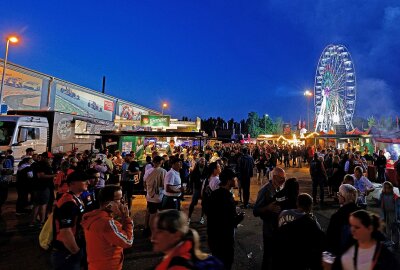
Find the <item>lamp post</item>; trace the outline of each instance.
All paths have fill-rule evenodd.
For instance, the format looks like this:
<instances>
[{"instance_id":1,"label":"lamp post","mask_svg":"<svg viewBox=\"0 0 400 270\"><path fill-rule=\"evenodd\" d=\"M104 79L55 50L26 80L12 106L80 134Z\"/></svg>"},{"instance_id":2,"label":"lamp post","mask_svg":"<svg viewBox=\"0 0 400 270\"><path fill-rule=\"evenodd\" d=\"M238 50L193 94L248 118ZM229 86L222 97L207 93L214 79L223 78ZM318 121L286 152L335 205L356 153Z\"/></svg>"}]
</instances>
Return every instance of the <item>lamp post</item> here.
<instances>
[{"instance_id":1,"label":"lamp post","mask_svg":"<svg viewBox=\"0 0 400 270\"><path fill-rule=\"evenodd\" d=\"M304 93L304 95L307 99L307 120L308 126L307 131L311 130L310 129L310 122L309 115L310 107L309 109L310 105L310 100L313 95L311 91L307 90Z\"/></svg>"},{"instance_id":2,"label":"lamp post","mask_svg":"<svg viewBox=\"0 0 400 270\"><path fill-rule=\"evenodd\" d=\"M265 114L264 119L264 124L265 134L267 134L267 130L266 126L267 118L270 116L267 114Z\"/></svg>"},{"instance_id":3,"label":"lamp post","mask_svg":"<svg viewBox=\"0 0 400 270\"><path fill-rule=\"evenodd\" d=\"M168 105L165 101L162 105L162 116L164 113L164 108L165 110L168 106Z\"/></svg>"},{"instance_id":4,"label":"lamp post","mask_svg":"<svg viewBox=\"0 0 400 270\"><path fill-rule=\"evenodd\" d=\"M7 63L8 55L9 43L16 43L18 42L18 38L14 36L11 36L7 38L5 55L3 68L2 77L0 88L0 106L2 105L3 97L3 90L5 78L6 72Z\"/></svg>"}]
</instances>

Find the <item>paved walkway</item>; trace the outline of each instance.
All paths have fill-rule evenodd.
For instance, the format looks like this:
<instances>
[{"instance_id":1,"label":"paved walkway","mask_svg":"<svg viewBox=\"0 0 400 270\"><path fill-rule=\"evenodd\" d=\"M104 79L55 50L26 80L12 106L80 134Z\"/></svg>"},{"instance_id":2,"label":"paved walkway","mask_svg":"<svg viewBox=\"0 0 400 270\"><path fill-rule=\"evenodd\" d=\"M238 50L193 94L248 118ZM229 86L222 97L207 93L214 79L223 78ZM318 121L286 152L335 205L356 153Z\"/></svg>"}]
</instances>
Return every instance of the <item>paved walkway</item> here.
<instances>
[{"instance_id":1,"label":"paved walkway","mask_svg":"<svg viewBox=\"0 0 400 270\"><path fill-rule=\"evenodd\" d=\"M0 219L0 269L4 270L31 269L51 269L48 260L49 254L41 249L38 244L38 237L39 231L28 227L29 221L29 217L16 217L15 212L16 190L11 187L8 200L3 207L3 214ZM233 269L261 269L262 253L262 224L261 219L253 217L252 209L245 209L246 215L244 220L237 229L236 238L235 260ZM146 203L143 195L137 195L133 201L133 210L132 212L135 225L135 240L132 248L125 250L125 258L124 269L150 269L155 266L161 257L153 252L149 239L143 237L143 227ZM304 192L311 193L311 183L307 168L289 168L286 170L288 178L295 177L299 180L300 186L300 192ZM207 245L206 226L199 223L200 207L200 203L196 208L192 218L193 221L191 227L197 230L200 234L203 251L208 251ZM329 222L330 215L335 211L337 207L330 207L315 212L324 230ZM254 176L251 183L251 192L250 203L255 203L260 186ZM185 196L185 200L182 205L183 211L188 212L188 208L191 200L191 196Z\"/></svg>"}]
</instances>

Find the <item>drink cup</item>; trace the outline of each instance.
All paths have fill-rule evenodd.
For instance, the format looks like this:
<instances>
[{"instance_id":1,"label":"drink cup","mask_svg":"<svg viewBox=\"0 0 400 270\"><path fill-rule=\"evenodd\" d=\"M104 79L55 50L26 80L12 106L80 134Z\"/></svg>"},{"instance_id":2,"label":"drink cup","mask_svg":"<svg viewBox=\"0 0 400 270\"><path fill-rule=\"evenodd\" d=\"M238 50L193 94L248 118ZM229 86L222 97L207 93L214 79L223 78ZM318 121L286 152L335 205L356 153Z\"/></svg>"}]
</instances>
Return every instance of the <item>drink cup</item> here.
<instances>
[{"instance_id":1,"label":"drink cup","mask_svg":"<svg viewBox=\"0 0 400 270\"><path fill-rule=\"evenodd\" d=\"M322 258L323 262L324 262L331 265L334 263L336 257L331 253L327 251L326 251L322 253Z\"/></svg>"}]
</instances>

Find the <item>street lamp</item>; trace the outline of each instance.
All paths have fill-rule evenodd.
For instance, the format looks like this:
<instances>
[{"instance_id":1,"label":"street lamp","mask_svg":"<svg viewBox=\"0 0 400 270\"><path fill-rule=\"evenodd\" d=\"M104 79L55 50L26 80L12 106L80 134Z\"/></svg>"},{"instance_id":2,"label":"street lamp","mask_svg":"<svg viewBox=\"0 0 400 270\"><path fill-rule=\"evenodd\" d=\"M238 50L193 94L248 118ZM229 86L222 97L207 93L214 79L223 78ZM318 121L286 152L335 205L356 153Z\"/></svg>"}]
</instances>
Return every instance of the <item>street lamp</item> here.
<instances>
[{"instance_id":1,"label":"street lamp","mask_svg":"<svg viewBox=\"0 0 400 270\"><path fill-rule=\"evenodd\" d=\"M310 100L313 95L311 91L307 90L304 93L304 95L307 99L307 117L308 127L307 129L309 132L310 128L310 121L309 117L310 111Z\"/></svg>"},{"instance_id":2,"label":"street lamp","mask_svg":"<svg viewBox=\"0 0 400 270\"><path fill-rule=\"evenodd\" d=\"M9 43L16 43L19 41L17 37L13 36L11 36L7 38L5 55L3 68L2 77L0 88L0 106L2 105L3 101L3 90L5 78L6 72L7 63L8 55Z\"/></svg>"},{"instance_id":3,"label":"street lamp","mask_svg":"<svg viewBox=\"0 0 400 270\"><path fill-rule=\"evenodd\" d=\"M165 110L168 106L168 105L165 101L162 105L162 116L164 113L164 108Z\"/></svg>"},{"instance_id":4,"label":"street lamp","mask_svg":"<svg viewBox=\"0 0 400 270\"><path fill-rule=\"evenodd\" d=\"M270 116L267 114L265 114L264 120L264 124L265 134L267 134L266 122L268 117Z\"/></svg>"}]
</instances>

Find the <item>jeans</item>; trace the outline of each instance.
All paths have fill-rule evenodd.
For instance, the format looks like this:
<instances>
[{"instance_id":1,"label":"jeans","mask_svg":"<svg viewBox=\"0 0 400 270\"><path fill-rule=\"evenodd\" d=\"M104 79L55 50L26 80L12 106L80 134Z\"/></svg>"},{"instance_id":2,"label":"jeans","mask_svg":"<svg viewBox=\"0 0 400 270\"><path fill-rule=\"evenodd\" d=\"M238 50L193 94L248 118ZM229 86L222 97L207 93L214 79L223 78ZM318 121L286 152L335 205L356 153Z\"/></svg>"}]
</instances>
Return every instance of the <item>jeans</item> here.
<instances>
[{"instance_id":1,"label":"jeans","mask_svg":"<svg viewBox=\"0 0 400 270\"><path fill-rule=\"evenodd\" d=\"M8 187L9 185L7 181L1 181L0 179L0 209L1 207L6 201L8 197ZM1 209L0 211L1 213Z\"/></svg>"},{"instance_id":2,"label":"jeans","mask_svg":"<svg viewBox=\"0 0 400 270\"><path fill-rule=\"evenodd\" d=\"M18 195L16 205L16 212L23 212L28 205L28 197L29 191L27 187L22 183L17 183L16 187L17 189L17 193Z\"/></svg>"},{"instance_id":3,"label":"jeans","mask_svg":"<svg viewBox=\"0 0 400 270\"><path fill-rule=\"evenodd\" d=\"M70 254L69 252L57 250L53 250L51 256L51 260L53 267L54 270L80 270L81 266L81 261L83 254L82 248L77 254Z\"/></svg>"},{"instance_id":4,"label":"jeans","mask_svg":"<svg viewBox=\"0 0 400 270\"><path fill-rule=\"evenodd\" d=\"M385 170L387 169L383 168L379 168L378 166L377 171L378 175L377 180L379 183L382 183L386 181Z\"/></svg>"},{"instance_id":5,"label":"jeans","mask_svg":"<svg viewBox=\"0 0 400 270\"><path fill-rule=\"evenodd\" d=\"M243 200L244 206L247 206L249 202L250 192L250 178L248 177L241 179L241 183L243 190Z\"/></svg>"},{"instance_id":6,"label":"jeans","mask_svg":"<svg viewBox=\"0 0 400 270\"><path fill-rule=\"evenodd\" d=\"M273 265L272 263L274 247L273 241L273 237L271 236L265 236L264 234L263 239L263 253L262 270L267 270L272 269Z\"/></svg>"},{"instance_id":7,"label":"jeans","mask_svg":"<svg viewBox=\"0 0 400 270\"><path fill-rule=\"evenodd\" d=\"M123 189L123 195L126 196L127 200L127 202L126 202L130 211L132 204L132 198L134 191L134 181L121 181L122 191Z\"/></svg>"},{"instance_id":8,"label":"jeans","mask_svg":"<svg viewBox=\"0 0 400 270\"><path fill-rule=\"evenodd\" d=\"M198 203L198 201L201 196L201 189L194 189L193 192L192 199L191 203L189 207L189 216L188 214L189 218L190 218L193 212L194 208Z\"/></svg>"},{"instance_id":9,"label":"jeans","mask_svg":"<svg viewBox=\"0 0 400 270\"><path fill-rule=\"evenodd\" d=\"M320 204L323 204L324 202L324 179L322 178L320 179L312 179L312 195L314 202L315 203L316 203L317 193L318 186L319 186L320 192Z\"/></svg>"}]
</instances>

